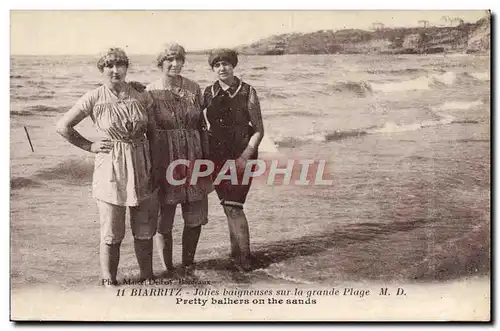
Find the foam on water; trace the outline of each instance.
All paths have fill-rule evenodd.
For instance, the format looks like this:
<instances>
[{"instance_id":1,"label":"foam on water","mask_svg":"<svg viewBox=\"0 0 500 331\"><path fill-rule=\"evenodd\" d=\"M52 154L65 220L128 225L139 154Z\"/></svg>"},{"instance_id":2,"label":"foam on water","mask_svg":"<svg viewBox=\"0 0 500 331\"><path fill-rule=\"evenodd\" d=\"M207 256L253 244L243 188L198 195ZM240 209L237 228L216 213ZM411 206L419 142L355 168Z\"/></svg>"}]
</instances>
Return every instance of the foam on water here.
<instances>
[{"instance_id":1,"label":"foam on water","mask_svg":"<svg viewBox=\"0 0 500 331\"><path fill-rule=\"evenodd\" d=\"M470 74L466 72L464 73L458 73L449 71L439 74L429 73L410 80L399 81L387 83L370 83L374 91L387 93L426 90L437 88L444 86L450 86L469 82L475 80L486 80L482 73L474 73Z\"/></svg>"},{"instance_id":2,"label":"foam on water","mask_svg":"<svg viewBox=\"0 0 500 331\"><path fill-rule=\"evenodd\" d=\"M375 129L370 130L367 132L373 134L378 133L390 133L407 132L416 131L426 127L429 127L449 124L453 122L453 117L448 116L438 120L429 120L416 123L406 124L397 124L393 122L389 122L385 123L382 127Z\"/></svg>"},{"instance_id":3,"label":"foam on water","mask_svg":"<svg viewBox=\"0 0 500 331\"><path fill-rule=\"evenodd\" d=\"M279 153L279 151L275 143L271 138L266 135L265 134L259 146L259 153Z\"/></svg>"},{"instance_id":4,"label":"foam on water","mask_svg":"<svg viewBox=\"0 0 500 331\"><path fill-rule=\"evenodd\" d=\"M430 86L429 85L431 81L428 77L419 77L414 79L405 81L394 82L390 83L370 83L374 91L381 92L389 93L394 92L399 92L421 90L429 90Z\"/></svg>"},{"instance_id":5,"label":"foam on water","mask_svg":"<svg viewBox=\"0 0 500 331\"><path fill-rule=\"evenodd\" d=\"M471 109L482 106L484 105L483 101L479 100L475 100L477 101L447 101L445 102L441 105L436 108L438 110L466 110Z\"/></svg>"},{"instance_id":6,"label":"foam on water","mask_svg":"<svg viewBox=\"0 0 500 331\"><path fill-rule=\"evenodd\" d=\"M339 92L347 92L362 97L373 94L372 93L372 86L368 83L364 81L349 81L345 82L338 82L333 84L331 88L332 91Z\"/></svg>"},{"instance_id":7,"label":"foam on water","mask_svg":"<svg viewBox=\"0 0 500 331\"><path fill-rule=\"evenodd\" d=\"M488 72L472 72L474 73L470 73L470 75L478 80L483 81L490 81L490 73Z\"/></svg>"}]
</instances>

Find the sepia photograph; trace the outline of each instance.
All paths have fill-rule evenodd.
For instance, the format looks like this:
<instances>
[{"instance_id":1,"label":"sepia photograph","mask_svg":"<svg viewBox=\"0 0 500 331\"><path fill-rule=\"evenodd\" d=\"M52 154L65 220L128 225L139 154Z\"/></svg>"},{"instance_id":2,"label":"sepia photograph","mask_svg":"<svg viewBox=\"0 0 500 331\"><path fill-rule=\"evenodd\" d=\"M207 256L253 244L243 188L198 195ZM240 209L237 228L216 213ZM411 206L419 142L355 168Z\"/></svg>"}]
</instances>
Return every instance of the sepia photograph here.
<instances>
[{"instance_id":1,"label":"sepia photograph","mask_svg":"<svg viewBox=\"0 0 500 331\"><path fill-rule=\"evenodd\" d=\"M284 322L412 322L491 322L491 67L492 12L485 10L10 10L10 321L217 322L253 321Z\"/></svg>"}]
</instances>

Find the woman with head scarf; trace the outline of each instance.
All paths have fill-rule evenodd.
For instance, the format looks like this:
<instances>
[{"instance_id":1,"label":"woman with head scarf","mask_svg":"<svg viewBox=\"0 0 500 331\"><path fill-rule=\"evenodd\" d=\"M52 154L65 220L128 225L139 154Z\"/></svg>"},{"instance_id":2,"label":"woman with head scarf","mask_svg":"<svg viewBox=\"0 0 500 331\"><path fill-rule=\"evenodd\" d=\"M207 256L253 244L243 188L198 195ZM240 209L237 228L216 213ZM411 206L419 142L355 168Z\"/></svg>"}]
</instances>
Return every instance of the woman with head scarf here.
<instances>
[{"instance_id":1,"label":"woman with head scarf","mask_svg":"<svg viewBox=\"0 0 500 331\"><path fill-rule=\"evenodd\" d=\"M230 49L216 49L210 53L208 60L209 65L216 74L218 79L204 90L204 104L210 135L210 159L215 163L214 186L227 217L231 244L232 260L237 269L245 271L251 269L250 246L248 223L243 208L251 183L251 178L247 184L241 182L241 174L246 167L247 161L256 159L258 155L258 147L264 135L264 131L260 105L255 89L251 86L234 75L234 70L238 62L238 57L236 52ZM229 160L234 160L239 173L237 184L229 180L217 182L217 178L224 165Z\"/></svg>"},{"instance_id":2,"label":"woman with head scarf","mask_svg":"<svg viewBox=\"0 0 500 331\"><path fill-rule=\"evenodd\" d=\"M181 205L184 226L182 238L182 261L183 271L187 277L193 275L194 269L194 258L202 226L208 223L208 203L207 196L213 189L210 177L198 178L194 183L189 180L192 174L194 162L202 158L202 143L200 133L203 129L204 118L201 109L201 91L199 85L193 81L181 75L186 58L186 51L181 45L175 43L164 45L157 56L157 66L162 70L162 77L147 86L147 90L154 101L154 110L158 140L157 153L160 156L158 174L160 189L159 193L160 213L157 238L157 244L163 264L168 273L173 272L172 245L173 241L172 230L177 204ZM184 185L176 185L168 180L167 168L176 160L184 160L188 162L189 166L178 165L173 175L177 179L187 179Z\"/></svg>"},{"instance_id":3,"label":"woman with head scarf","mask_svg":"<svg viewBox=\"0 0 500 331\"><path fill-rule=\"evenodd\" d=\"M154 118L152 111L152 101L147 93L140 93L128 85L125 80L130 60L121 48L111 48L97 61L97 67L105 79L105 84L86 93L60 120L57 125L57 131L72 144L84 150L95 154L95 164L93 176L93 196L96 200L100 216L100 258L103 285L115 285L117 281L117 272L120 255L120 246L125 234L125 214L128 207L136 255L140 269L140 279L145 280L153 277L152 262L152 239L156 232L157 220L157 202L155 196L155 180L153 171L155 158L152 154L156 140ZM89 141L73 128L89 115L103 138L96 141Z\"/></svg>"}]
</instances>

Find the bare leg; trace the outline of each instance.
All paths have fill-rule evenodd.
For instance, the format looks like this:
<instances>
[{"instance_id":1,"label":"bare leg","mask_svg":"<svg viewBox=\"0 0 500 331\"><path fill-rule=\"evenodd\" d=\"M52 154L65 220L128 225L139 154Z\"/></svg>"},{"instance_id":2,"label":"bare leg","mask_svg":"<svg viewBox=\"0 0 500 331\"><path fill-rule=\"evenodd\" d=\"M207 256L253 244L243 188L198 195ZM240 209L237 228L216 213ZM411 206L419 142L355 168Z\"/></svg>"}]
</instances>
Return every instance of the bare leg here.
<instances>
[{"instance_id":1,"label":"bare leg","mask_svg":"<svg viewBox=\"0 0 500 331\"><path fill-rule=\"evenodd\" d=\"M117 271L119 263L120 255L120 247L121 243L108 244L101 242L100 247L100 259L102 278L103 285L107 286L111 286L117 284Z\"/></svg>"},{"instance_id":2,"label":"bare leg","mask_svg":"<svg viewBox=\"0 0 500 331\"><path fill-rule=\"evenodd\" d=\"M101 237L100 244L100 260L102 280L103 284L108 286L115 285L117 281L117 273L120 257L120 250L121 242L125 234L125 215L126 211L125 207L111 204L100 200L96 200L100 217L100 233Z\"/></svg>"},{"instance_id":3,"label":"bare leg","mask_svg":"<svg viewBox=\"0 0 500 331\"><path fill-rule=\"evenodd\" d=\"M251 269L250 247L250 243L248 223L243 209L231 206L223 206L226 215L228 219L228 224L232 250L232 256L236 265L242 268L246 271Z\"/></svg>"}]
</instances>

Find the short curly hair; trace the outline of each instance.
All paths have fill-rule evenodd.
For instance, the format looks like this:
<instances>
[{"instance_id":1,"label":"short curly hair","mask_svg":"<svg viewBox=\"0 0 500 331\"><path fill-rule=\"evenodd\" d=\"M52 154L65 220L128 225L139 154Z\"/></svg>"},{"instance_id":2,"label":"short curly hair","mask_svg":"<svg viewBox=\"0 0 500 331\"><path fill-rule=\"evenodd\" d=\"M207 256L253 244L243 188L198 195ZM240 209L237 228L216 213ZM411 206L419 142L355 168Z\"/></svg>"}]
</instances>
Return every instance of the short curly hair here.
<instances>
[{"instance_id":1,"label":"short curly hair","mask_svg":"<svg viewBox=\"0 0 500 331\"><path fill-rule=\"evenodd\" d=\"M238 63L238 54L235 50L226 48L218 48L220 49L215 49L211 51L208 58L208 62L211 68L213 68L216 63L220 61L225 61L229 62L235 68Z\"/></svg>"},{"instance_id":2,"label":"short curly hair","mask_svg":"<svg viewBox=\"0 0 500 331\"><path fill-rule=\"evenodd\" d=\"M165 44L163 45L161 50L157 55L157 65L160 69L163 65L163 62L169 57L174 57L178 59L181 59L184 63L185 61L186 52L184 48L184 47L177 43L171 43L169 44Z\"/></svg>"},{"instance_id":3,"label":"short curly hair","mask_svg":"<svg viewBox=\"0 0 500 331\"><path fill-rule=\"evenodd\" d=\"M97 67L101 73L102 72L103 72L104 67L105 67L111 64L118 64L125 65L128 69L129 65L129 59L125 51L120 48L109 48L101 57L98 61L97 63Z\"/></svg>"}]
</instances>

